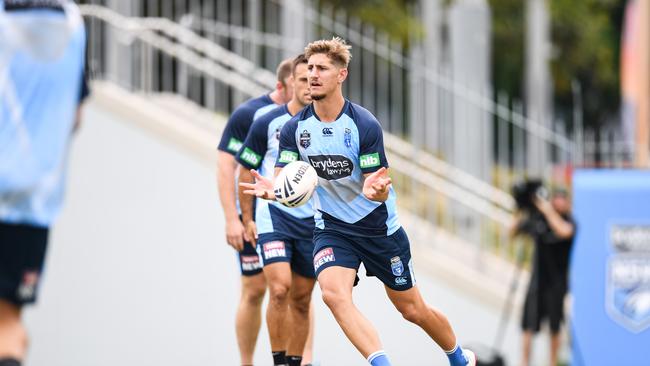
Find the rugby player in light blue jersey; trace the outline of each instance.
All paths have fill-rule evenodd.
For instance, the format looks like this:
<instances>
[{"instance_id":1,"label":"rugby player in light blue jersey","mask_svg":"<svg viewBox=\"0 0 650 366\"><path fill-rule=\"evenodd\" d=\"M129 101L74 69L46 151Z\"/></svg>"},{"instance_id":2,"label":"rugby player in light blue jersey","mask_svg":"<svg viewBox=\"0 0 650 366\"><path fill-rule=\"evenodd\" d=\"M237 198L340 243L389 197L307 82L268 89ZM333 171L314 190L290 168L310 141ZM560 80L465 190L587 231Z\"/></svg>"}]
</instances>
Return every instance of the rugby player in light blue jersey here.
<instances>
[{"instance_id":1,"label":"rugby player in light blue jersey","mask_svg":"<svg viewBox=\"0 0 650 366\"><path fill-rule=\"evenodd\" d=\"M255 119L289 101L293 93L288 82L291 72L291 60L284 60L277 68L277 79L276 88L273 92L249 100L243 103L234 110L227 123L218 146L218 160L217 175L220 200L225 219L226 242L238 252L241 276L241 294L236 316L236 332L241 361L241 365L252 365L255 346L261 323L261 309L266 287L265 279L262 273L262 266L255 248L245 242L244 230L239 213L239 206L237 198L236 178L238 174L238 164L235 158L246 136L251 125Z\"/></svg>"},{"instance_id":2,"label":"rugby player in light blue jersey","mask_svg":"<svg viewBox=\"0 0 650 366\"><path fill-rule=\"evenodd\" d=\"M442 313L425 303L415 283L409 241L396 216L395 195L388 173L388 165L384 150L381 125L369 111L345 99L342 94L342 85L348 74L347 67L351 56L347 44L338 38L313 42L306 47L305 54L308 59L310 90L313 103L285 124L281 132L280 149L276 172L291 161L300 159L311 164L318 172L319 182L313 201L316 210L314 240L315 245L313 263L325 302L348 338L372 366L391 365L374 327L353 304L352 291L359 266L362 262L368 274L382 280L389 298L404 318L421 327L446 353L452 366L476 365L474 353L461 348L447 319ZM272 181L254 172L257 182L253 184L242 183L247 189L247 193L268 199L274 198Z\"/></svg>"},{"instance_id":3,"label":"rugby player in light blue jersey","mask_svg":"<svg viewBox=\"0 0 650 366\"><path fill-rule=\"evenodd\" d=\"M71 1L43 0L0 0L0 366L19 366L27 353L27 334L21 322L21 312L23 307L36 301L47 245L49 229L61 209L65 170L69 142L78 120L80 106L87 93L83 75L85 59L85 31L79 9Z\"/></svg>"},{"instance_id":4,"label":"rugby player in light blue jersey","mask_svg":"<svg viewBox=\"0 0 650 366\"><path fill-rule=\"evenodd\" d=\"M310 202L294 210L272 201L257 199L253 220L253 197L244 193L241 187L239 196L243 222L250 242L257 243L257 249L263 263L263 270L269 287L270 295L266 314L266 318L274 361L274 365L300 366L303 360L302 356L310 329L309 318L311 295L315 282L315 273L312 265L314 218L314 212ZM288 104L281 106L259 118L253 123L236 159L245 169L240 170L239 182L252 182L255 180L249 170L257 169L260 175L273 179L278 152L280 131L283 125L312 101L309 94L307 60L303 54L294 59L291 82L293 86L294 96Z\"/></svg>"}]
</instances>

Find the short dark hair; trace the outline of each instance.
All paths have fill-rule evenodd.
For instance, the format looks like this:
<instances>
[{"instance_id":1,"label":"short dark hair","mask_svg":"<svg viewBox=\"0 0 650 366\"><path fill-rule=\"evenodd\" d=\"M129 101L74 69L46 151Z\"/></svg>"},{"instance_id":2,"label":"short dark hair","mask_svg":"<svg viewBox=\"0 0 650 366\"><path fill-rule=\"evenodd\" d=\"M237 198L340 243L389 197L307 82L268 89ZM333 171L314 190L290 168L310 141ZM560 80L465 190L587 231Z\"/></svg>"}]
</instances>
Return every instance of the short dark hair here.
<instances>
[{"instance_id":1,"label":"short dark hair","mask_svg":"<svg viewBox=\"0 0 650 366\"><path fill-rule=\"evenodd\" d=\"M292 59L284 59L278 66L276 72L277 77L277 81L283 84L284 85L285 84L285 80L292 74Z\"/></svg>"},{"instance_id":2,"label":"short dark hair","mask_svg":"<svg viewBox=\"0 0 650 366\"><path fill-rule=\"evenodd\" d=\"M302 64L306 64L308 63L308 59L306 57L304 53L302 54L300 54L293 59L292 66L292 73L295 77L296 68L297 70L298 65Z\"/></svg>"}]
</instances>

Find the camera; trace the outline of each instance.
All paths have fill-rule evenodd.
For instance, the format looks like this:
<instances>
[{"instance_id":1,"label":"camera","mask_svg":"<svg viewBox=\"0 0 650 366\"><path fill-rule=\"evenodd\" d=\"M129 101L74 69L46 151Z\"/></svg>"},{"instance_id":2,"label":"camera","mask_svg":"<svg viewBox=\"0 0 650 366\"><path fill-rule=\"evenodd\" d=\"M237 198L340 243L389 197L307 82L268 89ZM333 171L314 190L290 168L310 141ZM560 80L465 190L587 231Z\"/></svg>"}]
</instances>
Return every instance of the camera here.
<instances>
[{"instance_id":1,"label":"camera","mask_svg":"<svg viewBox=\"0 0 650 366\"><path fill-rule=\"evenodd\" d=\"M538 211L533 201L538 197L544 199L548 199L548 193L541 179L529 179L517 183L513 185L511 191L516 203L518 209L524 211L531 212Z\"/></svg>"}]
</instances>

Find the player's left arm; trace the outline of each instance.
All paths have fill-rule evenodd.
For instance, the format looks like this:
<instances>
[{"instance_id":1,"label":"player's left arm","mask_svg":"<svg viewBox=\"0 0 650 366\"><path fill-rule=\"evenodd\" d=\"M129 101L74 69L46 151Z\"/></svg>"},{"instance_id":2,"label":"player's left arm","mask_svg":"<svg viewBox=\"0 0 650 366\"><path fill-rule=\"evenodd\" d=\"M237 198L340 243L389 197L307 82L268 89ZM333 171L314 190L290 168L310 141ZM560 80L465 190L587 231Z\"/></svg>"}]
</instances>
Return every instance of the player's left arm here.
<instances>
[{"instance_id":1,"label":"player's left arm","mask_svg":"<svg viewBox=\"0 0 650 366\"><path fill-rule=\"evenodd\" d=\"M364 176L363 193L365 197L372 201L383 202L388 199L392 182L388 174L388 163L386 158L383 140L383 133L379 122L371 115L359 125L359 166Z\"/></svg>"}]
</instances>

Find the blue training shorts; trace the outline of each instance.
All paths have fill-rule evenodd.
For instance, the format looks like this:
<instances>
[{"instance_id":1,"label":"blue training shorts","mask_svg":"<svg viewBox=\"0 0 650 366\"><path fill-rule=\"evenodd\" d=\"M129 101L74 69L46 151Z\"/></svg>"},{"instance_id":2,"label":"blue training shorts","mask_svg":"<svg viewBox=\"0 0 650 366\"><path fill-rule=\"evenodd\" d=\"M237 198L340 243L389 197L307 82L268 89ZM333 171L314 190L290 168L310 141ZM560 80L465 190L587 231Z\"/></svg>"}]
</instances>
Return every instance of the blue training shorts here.
<instances>
[{"instance_id":1,"label":"blue training shorts","mask_svg":"<svg viewBox=\"0 0 650 366\"><path fill-rule=\"evenodd\" d=\"M253 276L262 273L262 265L258 254L255 247L249 242L245 241L243 250L238 253L238 257L240 266L241 276Z\"/></svg>"},{"instance_id":2,"label":"blue training shorts","mask_svg":"<svg viewBox=\"0 0 650 366\"><path fill-rule=\"evenodd\" d=\"M399 228L396 232L389 236L383 237L363 237L316 229L314 236L313 266L317 276L326 268L333 266L339 266L358 270L359 266L363 263L368 276L374 276L381 280L386 286L394 290L401 291L412 288L415 284L411 257L409 240L403 228Z\"/></svg>"},{"instance_id":3,"label":"blue training shorts","mask_svg":"<svg viewBox=\"0 0 650 366\"><path fill-rule=\"evenodd\" d=\"M280 233L265 233L259 235L257 243L257 250L264 266L279 262L286 262L290 263L292 271L304 277L311 278L316 277L312 264L312 256L314 245L312 240L308 240L291 238L284 234Z\"/></svg>"}]
</instances>

